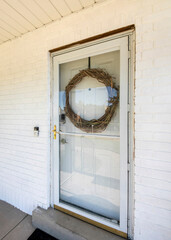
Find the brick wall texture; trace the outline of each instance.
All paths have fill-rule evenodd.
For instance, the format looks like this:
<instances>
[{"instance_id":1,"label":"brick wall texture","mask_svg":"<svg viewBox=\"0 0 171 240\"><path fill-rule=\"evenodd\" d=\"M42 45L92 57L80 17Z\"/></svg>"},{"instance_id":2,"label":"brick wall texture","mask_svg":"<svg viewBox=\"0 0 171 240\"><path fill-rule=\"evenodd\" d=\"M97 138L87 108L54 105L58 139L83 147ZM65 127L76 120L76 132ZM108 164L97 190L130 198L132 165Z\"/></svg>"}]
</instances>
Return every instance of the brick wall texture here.
<instances>
[{"instance_id":1,"label":"brick wall texture","mask_svg":"<svg viewBox=\"0 0 171 240\"><path fill-rule=\"evenodd\" d=\"M135 194L133 235L135 240L168 240L171 235L171 133L171 32L171 0L108 0L80 12L72 14L60 20L10 41L0 45L0 199L4 200L24 211L31 214L32 210L38 206L46 208L50 205L50 58L48 50L102 33L129 25L135 24L136 30L135 95L135 159L133 159L135 168L134 177L135 184L134 189ZM40 128L40 138L34 138L33 129L37 124Z\"/></svg>"}]
</instances>

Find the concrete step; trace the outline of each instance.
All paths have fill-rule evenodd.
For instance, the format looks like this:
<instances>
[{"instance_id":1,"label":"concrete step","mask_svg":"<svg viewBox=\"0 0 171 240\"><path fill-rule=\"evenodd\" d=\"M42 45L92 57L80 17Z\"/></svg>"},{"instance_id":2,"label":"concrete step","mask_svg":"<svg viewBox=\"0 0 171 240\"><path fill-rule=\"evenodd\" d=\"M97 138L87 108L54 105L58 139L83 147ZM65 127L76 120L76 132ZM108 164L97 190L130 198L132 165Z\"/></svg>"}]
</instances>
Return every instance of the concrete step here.
<instances>
[{"instance_id":1,"label":"concrete step","mask_svg":"<svg viewBox=\"0 0 171 240\"><path fill-rule=\"evenodd\" d=\"M33 211L32 218L32 222L35 227L40 229L60 240L123 240L124 238L118 236L101 229L90 224L82 221L67 214L61 212L50 207L47 211L39 207Z\"/></svg>"}]
</instances>

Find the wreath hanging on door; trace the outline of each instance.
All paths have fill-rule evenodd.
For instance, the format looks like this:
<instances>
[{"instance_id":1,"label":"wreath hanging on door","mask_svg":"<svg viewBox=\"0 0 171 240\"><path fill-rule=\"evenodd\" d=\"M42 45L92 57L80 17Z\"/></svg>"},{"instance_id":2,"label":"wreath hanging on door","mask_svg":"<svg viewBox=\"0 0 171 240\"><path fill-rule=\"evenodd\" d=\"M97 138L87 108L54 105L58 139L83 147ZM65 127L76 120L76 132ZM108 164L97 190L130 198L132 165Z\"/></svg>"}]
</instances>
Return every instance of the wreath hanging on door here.
<instances>
[{"instance_id":1,"label":"wreath hanging on door","mask_svg":"<svg viewBox=\"0 0 171 240\"><path fill-rule=\"evenodd\" d=\"M74 125L76 127L87 133L96 133L104 131L108 125L116 109L117 105L119 101L119 90L115 85L113 81L113 77L105 71L101 69L93 68L95 69L88 69L82 70L72 78L68 84L65 89L66 95L66 105L65 109L66 115ZM87 120L82 118L73 111L70 105L69 100L69 93L75 86L81 82L84 77L90 77L95 78L98 82L102 83L106 86L108 93L108 105L106 109L104 114L98 119Z\"/></svg>"}]
</instances>

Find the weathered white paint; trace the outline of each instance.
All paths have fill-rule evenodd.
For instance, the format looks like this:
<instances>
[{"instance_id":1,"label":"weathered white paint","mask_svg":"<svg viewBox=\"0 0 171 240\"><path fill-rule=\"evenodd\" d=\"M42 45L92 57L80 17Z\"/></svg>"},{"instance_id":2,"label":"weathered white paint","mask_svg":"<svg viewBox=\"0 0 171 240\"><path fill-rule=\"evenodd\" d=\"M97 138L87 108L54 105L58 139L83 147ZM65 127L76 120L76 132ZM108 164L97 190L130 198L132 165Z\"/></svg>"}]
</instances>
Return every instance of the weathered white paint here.
<instances>
[{"instance_id":1,"label":"weathered white paint","mask_svg":"<svg viewBox=\"0 0 171 240\"><path fill-rule=\"evenodd\" d=\"M171 84L170 80L171 40L170 28L171 0L109 0L97 5L66 17L61 20L24 35L20 38L0 45L0 183L0 198L29 213L38 205L47 208L50 202L50 146L50 58L47 50L131 24L136 24L136 48L135 115L135 208L134 239L139 240L167 240L171 234L170 224L171 220L170 212L171 208L170 200L171 196L170 186L171 132L171 111L170 107L171 99L170 93L171 89ZM33 138L33 128L37 124L40 128L40 138Z\"/></svg>"}]
</instances>

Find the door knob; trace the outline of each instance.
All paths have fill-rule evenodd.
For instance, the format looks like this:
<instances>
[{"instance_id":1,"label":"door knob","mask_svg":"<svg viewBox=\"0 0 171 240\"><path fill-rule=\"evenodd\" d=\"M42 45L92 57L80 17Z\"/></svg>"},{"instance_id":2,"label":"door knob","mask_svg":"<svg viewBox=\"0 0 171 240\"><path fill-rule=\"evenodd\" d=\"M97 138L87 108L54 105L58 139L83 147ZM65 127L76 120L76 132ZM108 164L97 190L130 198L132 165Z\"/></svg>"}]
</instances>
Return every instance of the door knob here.
<instances>
[{"instance_id":1,"label":"door knob","mask_svg":"<svg viewBox=\"0 0 171 240\"><path fill-rule=\"evenodd\" d=\"M61 141L62 144L66 144L67 143L66 139L62 138Z\"/></svg>"}]
</instances>

